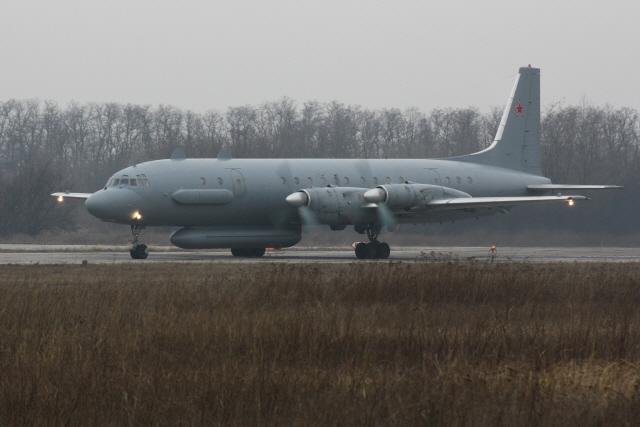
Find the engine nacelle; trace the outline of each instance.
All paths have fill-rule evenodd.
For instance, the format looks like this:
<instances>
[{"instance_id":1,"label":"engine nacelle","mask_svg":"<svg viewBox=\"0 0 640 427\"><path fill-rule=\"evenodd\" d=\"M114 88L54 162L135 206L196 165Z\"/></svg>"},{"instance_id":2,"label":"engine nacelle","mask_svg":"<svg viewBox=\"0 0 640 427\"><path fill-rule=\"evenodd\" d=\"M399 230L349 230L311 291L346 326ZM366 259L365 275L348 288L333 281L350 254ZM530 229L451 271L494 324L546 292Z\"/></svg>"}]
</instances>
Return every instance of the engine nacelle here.
<instances>
[{"instance_id":1,"label":"engine nacelle","mask_svg":"<svg viewBox=\"0 0 640 427\"><path fill-rule=\"evenodd\" d=\"M335 228L341 226L355 223L375 221L375 213L361 208L364 205L368 203L364 198L364 194L368 189L352 187L345 187L327 186L327 187L304 189L290 195L286 199L289 204L295 207L310 210L320 223L332 225Z\"/></svg>"},{"instance_id":2,"label":"engine nacelle","mask_svg":"<svg viewBox=\"0 0 640 427\"><path fill-rule=\"evenodd\" d=\"M289 195L285 200L292 206L301 209L301 216L303 223L305 219L305 210L311 211L314 221L331 226L335 229L340 229L341 226L351 224L369 224L379 221L377 207L369 205L383 203L393 211L419 209L426 206L429 201L437 199L460 198L472 197L468 194L451 188L426 184L389 184L370 189L330 186L318 188L304 189Z\"/></svg>"},{"instance_id":3,"label":"engine nacelle","mask_svg":"<svg viewBox=\"0 0 640 427\"><path fill-rule=\"evenodd\" d=\"M419 206L423 206L431 200L453 198L465 198L472 197L468 194L451 188L426 184L390 184L388 185L381 185L364 193L364 199L370 203L385 203L390 209L408 209Z\"/></svg>"},{"instance_id":4,"label":"engine nacelle","mask_svg":"<svg viewBox=\"0 0 640 427\"><path fill-rule=\"evenodd\" d=\"M189 227L183 228L173 233L170 238L171 243L178 247L185 249L243 248L248 248L289 247L298 243L301 239L301 233L299 229L275 229L271 227L221 226L219 227Z\"/></svg>"}]
</instances>

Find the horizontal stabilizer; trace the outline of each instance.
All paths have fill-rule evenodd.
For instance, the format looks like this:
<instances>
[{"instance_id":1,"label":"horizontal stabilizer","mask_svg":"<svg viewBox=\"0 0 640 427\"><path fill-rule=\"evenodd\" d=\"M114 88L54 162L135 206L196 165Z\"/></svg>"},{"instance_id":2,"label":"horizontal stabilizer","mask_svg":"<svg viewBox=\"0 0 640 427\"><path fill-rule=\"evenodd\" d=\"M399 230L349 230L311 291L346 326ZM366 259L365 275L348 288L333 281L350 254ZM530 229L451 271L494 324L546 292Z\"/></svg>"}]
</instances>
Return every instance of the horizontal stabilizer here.
<instances>
[{"instance_id":1,"label":"horizontal stabilizer","mask_svg":"<svg viewBox=\"0 0 640 427\"><path fill-rule=\"evenodd\" d=\"M51 196L57 197L77 199L88 199L94 193L81 193L59 192L55 192L57 193L52 193Z\"/></svg>"},{"instance_id":2,"label":"horizontal stabilizer","mask_svg":"<svg viewBox=\"0 0 640 427\"><path fill-rule=\"evenodd\" d=\"M526 189L533 191L549 191L572 190L603 190L620 189L624 189L624 186L610 185L575 185L553 184L544 184L542 185L529 185Z\"/></svg>"},{"instance_id":3,"label":"horizontal stabilizer","mask_svg":"<svg viewBox=\"0 0 640 427\"><path fill-rule=\"evenodd\" d=\"M432 210L449 210L460 209L502 207L507 207L525 204L556 202L567 202L571 205L574 200L590 200L586 197L582 196L543 196L539 197L482 197L462 198L444 199L432 200L425 205Z\"/></svg>"}]
</instances>

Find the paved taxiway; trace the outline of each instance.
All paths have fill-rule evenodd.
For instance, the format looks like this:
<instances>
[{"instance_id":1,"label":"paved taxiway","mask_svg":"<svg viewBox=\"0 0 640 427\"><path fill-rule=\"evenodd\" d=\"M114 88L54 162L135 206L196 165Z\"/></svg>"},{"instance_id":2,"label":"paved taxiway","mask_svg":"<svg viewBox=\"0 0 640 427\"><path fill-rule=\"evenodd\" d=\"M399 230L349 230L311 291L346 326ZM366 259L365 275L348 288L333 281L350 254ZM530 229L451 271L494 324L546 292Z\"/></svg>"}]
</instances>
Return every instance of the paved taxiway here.
<instances>
[{"instance_id":1,"label":"paved taxiway","mask_svg":"<svg viewBox=\"0 0 640 427\"><path fill-rule=\"evenodd\" d=\"M436 261L454 261L467 262L471 260L478 262L490 262L489 247L425 247L393 248L389 260L357 260L352 249L334 249L300 248L285 250L268 251L263 258L240 258L232 257L229 251L202 251L198 252L178 251L171 247L151 247L151 253L146 260L131 260L127 247L87 246L29 245L8 245L0 244L0 264L75 264L84 261L94 264L132 263L211 262L257 263L272 262L303 263L308 262L333 263L401 261L405 262ZM499 247L495 262L640 262L640 248L563 248Z\"/></svg>"}]
</instances>

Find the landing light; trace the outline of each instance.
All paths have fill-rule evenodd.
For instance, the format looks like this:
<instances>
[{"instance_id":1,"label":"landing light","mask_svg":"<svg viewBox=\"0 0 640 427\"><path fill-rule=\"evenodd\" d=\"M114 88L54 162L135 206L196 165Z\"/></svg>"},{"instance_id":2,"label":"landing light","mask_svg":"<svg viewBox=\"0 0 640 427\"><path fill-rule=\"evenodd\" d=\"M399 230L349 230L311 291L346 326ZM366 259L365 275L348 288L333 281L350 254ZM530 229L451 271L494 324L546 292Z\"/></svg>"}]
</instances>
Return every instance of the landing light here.
<instances>
[{"instance_id":1,"label":"landing light","mask_svg":"<svg viewBox=\"0 0 640 427\"><path fill-rule=\"evenodd\" d=\"M133 219L139 220L142 219L142 215L138 212L135 212L133 216Z\"/></svg>"},{"instance_id":2,"label":"landing light","mask_svg":"<svg viewBox=\"0 0 640 427\"><path fill-rule=\"evenodd\" d=\"M573 206L574 204L574 200L570 199L569 200L568 202L569 206Z\"/></svg>"},{"instance_id":3,"label":"landing light","mask_svg":"<svg viewBox=\"0 0 640 427\"><path fill-rule=\"evenodd\" d=\"M59 202L63 202L64 200L63 196L59 196L58 199Z\"/></svg>"}]
</instances>

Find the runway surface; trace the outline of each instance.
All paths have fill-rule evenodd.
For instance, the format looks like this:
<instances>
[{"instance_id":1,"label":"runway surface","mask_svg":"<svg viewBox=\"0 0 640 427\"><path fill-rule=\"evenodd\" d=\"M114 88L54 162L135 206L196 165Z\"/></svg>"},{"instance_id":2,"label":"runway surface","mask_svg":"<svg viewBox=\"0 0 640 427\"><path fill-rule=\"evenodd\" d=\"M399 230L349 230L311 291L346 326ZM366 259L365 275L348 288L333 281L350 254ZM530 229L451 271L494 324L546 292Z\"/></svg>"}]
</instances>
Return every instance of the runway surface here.
<instances>
[{"instance_id":1,"label":"runway surface","mask_svg":"<svg viewBox=\"0 0 640 427\"><path fill-rule=\"evenodd\" d=\"M41 245L14 245L0 244L0 264L77 264L84 260L93 264L137 263L169 263L173 262L196 263L266 263L275 262L302 263L400 262L456 261L461 262L491 262L490 251L488 247L392 247L391 255L388 260L358 260L351 248L302 248L268 251L263 258L234 258L229 251L180 251L173 247L151 247L151 252L147 260L134 260L130 258L127 247L113 246ZM533 263L546 262L640 262L640 248L561 248L499 247L494 262L529 262Z\"/></svg>"}]
</instances>

